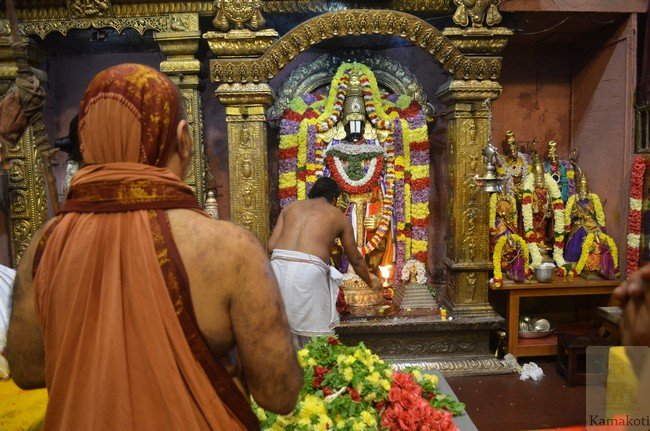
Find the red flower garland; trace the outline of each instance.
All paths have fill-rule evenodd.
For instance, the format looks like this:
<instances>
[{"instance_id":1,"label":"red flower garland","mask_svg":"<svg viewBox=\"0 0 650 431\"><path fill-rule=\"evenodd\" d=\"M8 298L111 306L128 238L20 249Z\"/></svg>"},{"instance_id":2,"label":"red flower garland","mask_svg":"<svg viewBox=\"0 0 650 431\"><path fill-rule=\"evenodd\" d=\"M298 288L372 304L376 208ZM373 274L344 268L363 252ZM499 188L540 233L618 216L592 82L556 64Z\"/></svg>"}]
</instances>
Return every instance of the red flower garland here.
<instances>
[{"instance_id":1,"label":"red flower garland","mask_svg":"<svg viewBox=\"0 0 650 431\"><path fill-rule=\"evenodd\" d=\"M330 170L332 176L342 189L348 193L353 194L365 193L371 190L377 183L382 173L384 164L384 157L377 157L377 161L374 173L370 179L365 183L361 185L355 186L347 183L343 178L337 167L333 157L329 154L326 158L326 163Z\"/></svg>"},{"instance_id":2,"label":"red flower garland","mask_svg":"<svg viewBox=\"0 0 650 431\"><path fill-rule=\"evenodd\" d=\"M644 158L640 156L635 158L631 174L630 185L630 207L628 217L628 233L626 253L626 273L628 277L638 269L639 257L640 254L639 243L641 232L641 216L640 203L643 199L643 185L646 166Z\"/></svg>"}]
</instances>

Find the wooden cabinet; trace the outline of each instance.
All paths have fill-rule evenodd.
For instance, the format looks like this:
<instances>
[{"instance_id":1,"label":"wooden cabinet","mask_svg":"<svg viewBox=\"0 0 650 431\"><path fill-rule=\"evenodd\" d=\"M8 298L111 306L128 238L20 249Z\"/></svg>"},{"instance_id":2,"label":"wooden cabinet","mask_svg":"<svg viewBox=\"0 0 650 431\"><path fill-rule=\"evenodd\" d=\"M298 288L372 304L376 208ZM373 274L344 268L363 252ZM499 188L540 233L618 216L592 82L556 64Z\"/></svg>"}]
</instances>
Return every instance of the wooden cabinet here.
<instances>
[{"instance_id":1,"label":"wooden cabinet","mask_svg":"<svg viewBox=\"0 0 650 431\"><path fill-rule=\"evenodd\" d=\"M560 279L554 280L550 283L539 283L535 282L525 283L512 283L497 287L490 285L490 289L497 291L503 291L507 293L508 302L506 319L508 339L508 352L518 358L528 356L544 356L555 355L557 350L557 337L553 334L547 337L534 339L523 339L518 337L520 305L520 298L529 297L570 296L599 295L610 295L620 281L616 280L586 280L578 277L571 279Z\"/></svg>"}]
</instances>

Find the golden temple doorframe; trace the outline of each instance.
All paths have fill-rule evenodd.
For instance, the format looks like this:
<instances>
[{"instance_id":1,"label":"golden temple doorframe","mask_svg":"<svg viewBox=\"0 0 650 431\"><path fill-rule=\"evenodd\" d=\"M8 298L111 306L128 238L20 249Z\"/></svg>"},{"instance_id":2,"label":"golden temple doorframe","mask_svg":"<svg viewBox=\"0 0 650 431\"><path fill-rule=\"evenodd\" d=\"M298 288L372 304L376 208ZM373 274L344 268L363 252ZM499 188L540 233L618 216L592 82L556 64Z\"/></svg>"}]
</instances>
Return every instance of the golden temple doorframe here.
<instances>
[{"instance_id":1,"label":"golden temple doorframe","mask_svg":"<svg viewBox=\"0 0 650 431\"><path fill-rule=\"evenodd\" d=\"M10 213L8 219L8 228L12 266L16 267L29 243L34 232L48 220L48 203L46 189L45 167L40 154L41 143L36 142L34 127L42 126L42 121L28 128L14 148L3 148L4 158L3 162L7 168L7 181ZM9 39L0 41L0 98L4 96L17 76L17 69ZM34 44L30 44L28 58L33 66L39 63L39 50ZM40 80L46 80L46 74L39 70L34 70Z\"/></svg>"},{"instance_id":2,"label":"golden temple doorframe","mask_svg":"<svg viewBox=\"0 0 650 431\"><path fill-rule=\"evenodd\" d=\"M188 15L186 18L187 30L181 31L155 33L154 37L167 59L160 64L160 70L169 76L172 81L179 87L185 106L187 119L192 139L192 155L190 168L185 182L192 187L201 205L205 204L206 192L205 170L207 165L204 141L202 102L199 86L200 81L198 75L201 68L201 62L195 58L201 36L199 29L198 15Z\"/></svg>"},{"instance_id":3,"label":"golden temple doorframe","mask_svg":"<svg viewBox=\"0 0 650 431\"><path fill-rule=\"evenodd\" d=\"M489 249L488 216L488 194L479 187L474 179L474 175L484 175L485 169L481 151L486 146L491 126L489 112L483 104L485 99L495 99L501 92L501 86L493 81L472 82L457 80L452 80L440 89L437 95L447 105L448 139L448 186L449 190L447 252L444 261L449 270L449 280L444 300L446 307L452 309L455 315L476 316L495 316L494 311L488 301L488 286L489 274L492 268Z\"/></svg>"},{"instance_id":4,"label":"golden temple doorframe","mask_svg":"<svg viewBox=\"0 0 650 431\"><path fill-rule=\"evenodd\" d=\"M273 92L267 83L256 83L237 84L221 84L217 89L216 93L219 99L226 107L227 137L228 141L231 220L247 228L266 246L270 232L270 212L269 191L266 110L273 102Z\"/></svg>"}]
</instances>

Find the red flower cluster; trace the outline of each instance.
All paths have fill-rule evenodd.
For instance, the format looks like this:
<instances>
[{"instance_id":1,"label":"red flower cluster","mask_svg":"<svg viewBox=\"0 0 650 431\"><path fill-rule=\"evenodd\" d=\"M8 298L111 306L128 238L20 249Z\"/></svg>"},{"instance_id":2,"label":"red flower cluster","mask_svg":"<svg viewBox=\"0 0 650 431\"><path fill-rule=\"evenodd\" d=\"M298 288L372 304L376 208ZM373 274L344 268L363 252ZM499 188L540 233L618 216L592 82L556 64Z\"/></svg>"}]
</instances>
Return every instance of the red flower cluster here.
<instances>
[{"instance_id":1,"label":"red flower cluster","mask_svg":"<svg viewBox=\"0 0 650 431\"><path fill-rule=\"evenodd\" d=\"M381 425L392 431L459 431L452 419L452 413L435 409L429 403L423 396L422 388L413 380L413 376L408 373L394 373L392 386L388 394L388 402L382 413Z\"/></svg>"},{"instance_id":2,"label":"red flower cluster","mask_svg":"<svg viewBox=\"0 0 650 431\"><path fill-rule=\"evenodd\" d=\"M314 366L314 372L315 376L313 381L312 382L312 387L316 389L322 388L321 387L324 378L326 374L328 374L331 370L325 367Z\"/></svg>"}]
</instances>

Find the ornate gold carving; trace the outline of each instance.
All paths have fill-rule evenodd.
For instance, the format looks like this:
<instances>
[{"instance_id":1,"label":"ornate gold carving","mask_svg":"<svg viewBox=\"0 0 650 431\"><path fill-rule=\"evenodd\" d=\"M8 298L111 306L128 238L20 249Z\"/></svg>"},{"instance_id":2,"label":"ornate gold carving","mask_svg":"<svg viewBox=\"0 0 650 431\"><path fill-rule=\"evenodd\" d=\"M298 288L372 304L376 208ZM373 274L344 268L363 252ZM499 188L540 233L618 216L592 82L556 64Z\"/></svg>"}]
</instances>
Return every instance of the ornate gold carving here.
<instances>
[{"instance_id":1,"label":"ornate gold carving","mask_svg":"<svg viewBox=\"0 0 650 431\"><path fill-rule=\"evenodd\" d=\"M223 84L218 87L216 94L226 107L230 180L231 219L252 231L265 245L270 233L269 206L269 194L267 148L267 131L264 110L272 101L272 91L267 84Z\"/></svg>"},{"instance_id":2,"label":"ornate gold carving","mask_svg":"<svg viewBox=\"0 0 650 431\"><path fill-rule=\"evenodd\" d=\"M67 4L69 12L71 18L76 19L83 18L108 17L112 15L110 0L67 0Z\"/></svg>"},{"instance_id":3,"label":"ornate gold carving","mask_svg":"<svg viewBox=\"0 0 650 431\"><path fill-rule=\"evenodd\" d=\"M311 19L297 26L286 34L260 57L256 59L218 59L211 62L212 81L223 82L264 82L272 78L288 63L300 53L322 41L340 36L374 34L399 36L428 51L449 74L457 78L478 80L497 79L501 69L501 59L497 57L470 57L463 54L437 29L422 19L403 12L380 10L348 10L327 13Z\"/></svg>"},{"instance_id":4,"label":"ornate gold carving","mask_svg":"<svg viewBox=\"0 0 650 431\"><path fill-rule=\"evenodd\" d=\"M485 167L481 161L481 150L485 144L491 125L486 111L480 101L482 97L494 99L500 94L500 86L492 81L463 81L457 80L446 84L438 93L439 98L447 105L448 112L449 172L450 203L448 208L450 216L447 256L444 261L450 272L447 300L447 306L453 310L454 315L494 315L487 299L487 285L490 262L487 223L487 194L481 192L473 178L475 174L481 174Z\"/></svg>"},{"instance_id":5,"label":"ornate gold carving","mask_svg":"<svg viewBox=\"0 0 650 431\"><path fill-rule=\"evenodd\" d=\"M514 33L508 29L503 27L491 28L480 27L480 28L473 27L463 28L452 27L443 29L443 34L452 41L453 44L462 52L466 54L481 54L492 55L500 53L506 46L510 36Z\"/></svg>"},{"instance_id":6,"label":"ornate gold carving","mask_svg":"<svg viewBox=\"0 0 650 431\"><path fill-rule=\"evenodd\" d=\"M426 116L431 117L434 113L434 108L427 100L427 96L417 78L406 68L398 62L392 59L366 51L359 51L340 55L325 54L313 61L305 63L293 70L280 89L276 102L268 111L269 121L278 121L289 104L294 98L306 93L310 93L321 87L329 85L331 78L343 61L355 61L366 65L373 71L378 83L396 94L405 94L416 100L425 110Z\"/></svg>"},{"instance_id":7,"label":"ornate gold carving","mask_svg":"<svg viewBox=\"0 0 650 431\"><path fill-rule=\"evenodd\" d=\"M264 17L261 12L261 0L216 0L215 5L217 12L213 22L215 27L224 31L229 30L233 24L236 29L243 29L245 25L253 30L257 30L263 27L265 23Z\"/></svg>"},{"instance_id":8,"label":"ornate gold carving","mask_svg":"<svg viewBox=\"0 0 650 431\"><path fill-rule=\"evenodd\" d=\"M453 17L454 22L459 26L466 27L471 23L473 27L481 27L485 24L492 27L502 21L502 17L499 12L498 7L501 0L453 0L457 7L456 11Z\"/></svg>"},{"instance_id":9,"label":"ornate gold carving","mask_svg":"<svg viewBox=\"0 0 650 431\"><path fill-rule=\"evenodd\" d=\"M19 25L22 35L37 35L44 39L47 34L54 32L58 32L64 35L69 31L73 29L102 28L112 28L120 32L127 28L131 28L143 35L148 30L154 30L158 32L167 32L172 31L180 26L184 26L183 21L186 16L170 15L162 16L111 18L75 19L62 21L58 20L49 20L24 22ZM187 25L189 30L198 31L198 20L194 23L190 20ZM191 15L186 18L190 19Z\"/></svg>"},{"instance_id":10,"label":"ornate gold carving","mask_svg":"<svg viewBox=\"0 0 650 431\"><path fill-rule=\"evenodd\" d=\"M397 10L419 12L448 12L452 11L452 0L392 0L391 5L393 9Z\"/></svg>"},{"instance_id":11,"label":"ornate gold carving","mask_svg":"<svg viewBox=\"0 0 650 431\"><path fill-rule=\"evenodd\" d=\"M190 167L185 181L194 191L200 203L204 204L206 197L205 177L206 165L201 98L198 90L199 82L198 74L200 70L200 61L195 59L194 56L198 48L201 33L197 31L164 32L155 34L154 37L159 44L161 50L168 58L160 64L160 70L169 75L173 82L179 86L186 110L186 115L192 139L192 158ZM198 15L185 15L178 18L176 22L184 23L183 28L193 28L198 26Z\"/></svg>"},{"instance_id":12,"label":"ornate gold carving","mask_svg":"<svg viewBox=\"0 0 650 431\"><path fill-rule=\"evenodd\" d=\"M261 11L267 14L295 13L308 12L316 12L320 13L332 10L328 0L267 0L262 2Z\"/></svg>"},{"instance_id":13,"label":"ornate gold carving","mask_svg":"<svg viewBox=\"0 0 650 431\"><path fill-rule=\"evenodd\" d=\"M198 13L202 15L212 14L214 10L214 6L212 1L193 2L177 2L141 3L133 4L135 3L118 4L118 1L113 0L113 7L114 15L118 17L149 16L173 14L192 13Z\"/></svg>"},{"instance_id":14,"label":"ornate gold carving","mask_svg":"<svg viewBox=\"0 0 650 431\"><path fill-rule=\"evenodd\" d=\"M12 151L7 151L6 160L10 167L8 176L10 217L9 218L9 233L11 254L13 265L18 265L23 254L29 243L34 232L45 223L48 217L48 207L45 188L45 180L44 167L39 150L37 149L32 128L30 126L21 139L20 145Z\"/></svg>"},{"instance_id":15,"label":"ornate gold carving","mask_svg":"<svg viewBox=\"0 0 650 431\"><path fill-rule=\"evenodd\" d=\"M247 29L241 29L229 31L225 33L219 32L207 32L202 37L207 40L211 51L218 57L257 57L263 53L271 47L278 37L278 33L275 30L267 29L255 32Z\"/></svg>"}]
</instances>

